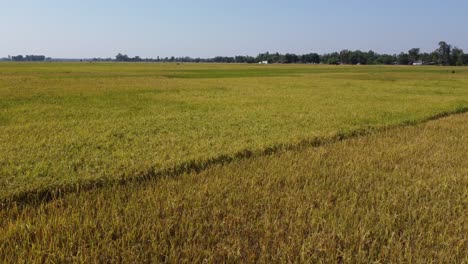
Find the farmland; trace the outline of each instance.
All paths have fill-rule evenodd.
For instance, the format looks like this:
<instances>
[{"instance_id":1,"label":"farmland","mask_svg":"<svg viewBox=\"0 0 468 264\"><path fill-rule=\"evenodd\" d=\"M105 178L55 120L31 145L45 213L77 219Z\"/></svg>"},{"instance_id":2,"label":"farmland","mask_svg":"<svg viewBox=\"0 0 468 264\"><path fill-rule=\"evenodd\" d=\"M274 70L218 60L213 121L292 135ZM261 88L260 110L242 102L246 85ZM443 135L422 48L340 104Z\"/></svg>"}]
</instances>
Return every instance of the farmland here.
<instances>
[{"instance_id":1,"label":"farmland","mask_svg":"<svg viewBox=\"0 0 468 264\"><path fill-rule=\"evenodd\" d=\"M76 262L114 261L219 262L223 261L242 262L386 262L467 261L468 162L467 151L468 67L448 67L184 64L116 63L0 63L0 260Z\"/></svg>"},{"instance_id":2,"label":"farmland","mask_svg":"<svg viewBox=\"0 0 468 264\"><path fill-rule=\"evenodd\" d=\"M423 120L444 112L456 112L468 107L468 69L437 67L418 68L373 66L365 67L293 66L196 65L124 64L70 64L56 63L20 64L2 63L0 70L0 200L71 186L77 188L87 182L99 183L154 174L165 169L189 167L223 156L234 156L238 153L260 151L283 144L292 145L317 138L326 138L372 127L382 127Z\"/></svg>"}]
</instances>

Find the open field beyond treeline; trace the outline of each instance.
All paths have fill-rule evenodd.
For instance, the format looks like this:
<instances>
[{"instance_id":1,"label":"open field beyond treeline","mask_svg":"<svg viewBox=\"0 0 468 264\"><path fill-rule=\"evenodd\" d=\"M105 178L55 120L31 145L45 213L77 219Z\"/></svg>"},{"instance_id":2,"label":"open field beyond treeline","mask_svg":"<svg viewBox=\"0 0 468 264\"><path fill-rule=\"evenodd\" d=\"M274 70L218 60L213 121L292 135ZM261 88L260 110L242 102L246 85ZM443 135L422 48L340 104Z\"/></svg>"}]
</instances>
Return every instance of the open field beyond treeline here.
<instances>
[{"instance_id":1,"label":"open field beyond treeline","mask_svg":"<svg viewBox=\"0 0 468 264\"><path fill-rule=\"evenodd\" d=\"M468 67L450 67L278 65L74 63L0 63L0 262L184 262L336 262L340 263L401 262L423 263L442 262L462 263L468 261L468 153Z\"/></svg>"}]
</instances>

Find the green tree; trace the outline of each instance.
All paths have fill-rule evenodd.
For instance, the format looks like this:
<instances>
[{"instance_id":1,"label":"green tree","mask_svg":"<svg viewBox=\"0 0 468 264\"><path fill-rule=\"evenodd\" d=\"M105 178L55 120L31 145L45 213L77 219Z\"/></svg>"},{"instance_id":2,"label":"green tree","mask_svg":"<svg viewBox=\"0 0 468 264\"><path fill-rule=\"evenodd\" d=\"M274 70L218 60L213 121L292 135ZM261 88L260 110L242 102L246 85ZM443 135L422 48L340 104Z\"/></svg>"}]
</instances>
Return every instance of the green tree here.
<instances>
[{"instance_id":1,"label":"green tree","mask_svg":"<svg viewBox=\"0 0 468 264\"><path fill-rule=\"evenodd\" d=\"M439 64L444 65L451 65L451 45L447 44L445 41L441 41L440 43L439 41L439 47L436 52L438 53L438 59Z\"/></svg>"},{"instance_id":2,"label":"green tree","mask_svg":"<svg viewBox=\"0 0 468 264\"><path fill-rule=\"evenodd\" d=\"M342 50L340 53L340 59L341 63L346 64L350 64L350 53L352 53L348 50Z\"/></svg>"},{"instance_id":3,"label":"green tree","mask_svg":"<svg viewBox=\"0 0 468 264\"><path fill-rule=\"evenodd\" d=\"M412 64L420 59L420 49L418 48L412 48L414 49L410 49L408 52L409 59L409 63Z\"/></svg>"},{"instance_id":4,"label":"green tree","mask_svg":"<svg viewBox=\"0 0 468 264\"><path fill-rule=\"evenodd\" d=\"M399 54L397 60L398 64L403 65L409 65L410 59L409 60L409 55L405 53L400 53L400 56Z\"/></svg>"},{"instance_id":5,"label":"green tree","mask_svg":"<svg viewBox=\"0 0 468 264\"><path fill-rule=\"evenodd\" d=\"M464 64L464 54L463 50L460 49L456 47L454 47L451 52L451 61L453 65L459 66L463 66Z\"/></svg>"},{"instance_id":6,"label":"green tree","mask_svg":"<svg viewBox=\"0 0 468 264\"><path fill-rule=\"evenodd\" d=\"M117 55L116 56L116 61L129 61L129 57L126 55L124 55L120 53Z\"/></svg>"},{"instance_id":7,"label":"green tree","mask_svg":"<svg viewBox=\"0 0 468 264\"><path fill-rule=\"evenodd\" d=\"M366 64L376 64L377 62L377 60L379 56L378 54L371 50L369 51L365 54L366 58Z\"/></svg>"}]
</instances>

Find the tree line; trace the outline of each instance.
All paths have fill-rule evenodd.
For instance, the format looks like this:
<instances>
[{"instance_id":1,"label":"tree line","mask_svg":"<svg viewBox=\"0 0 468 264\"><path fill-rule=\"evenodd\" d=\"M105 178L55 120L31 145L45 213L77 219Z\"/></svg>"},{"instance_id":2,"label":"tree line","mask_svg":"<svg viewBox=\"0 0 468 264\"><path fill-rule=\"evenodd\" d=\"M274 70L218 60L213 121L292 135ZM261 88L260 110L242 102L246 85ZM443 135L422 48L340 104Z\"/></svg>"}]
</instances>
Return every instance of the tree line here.
<instances>
[{"instance_id":1,"label":"tree line","mask_svg":"<svg viewBox=\"0 0 468 264\"><path fill-rule=\"evenodd\" d=\"M446 65L457 66L468 65L468 54L465 54L463 50L449 44L444 41L440 41L437 49L432 52L423 52L418 48L411 49L407 52L403 52L399 54L380 54L373 51L345 50L324 54L311 53L299 55L292 53L288 53L284 54L267 52L258 54L257 56L219 56L212 58L170 57L142 58L138 56L134 57L119 53L114 59L110 58L102 59L103 58L83 59L78 61L107 61L130 62L175 62L179 63L183 62L200 63L257 63L262 62L286 64L298 63L309 64L329 64L370 65L382 64L387 65ZM49 61L54 60L41 55L19 55L10 57L3 60L20 61Z\"/></svg>"},{"instance_id":2,"label":"tree line","mask_svg":"<svg viewBox=\"0 0 468 264\"><path fill-rule=\"evenodd\" d=\"M143 59L137 56L132 58L122 54L118 54L115 59L116 61L127 62L191 62L196 63L200 62L215 63L257 63L261 62L290 64L295 63L320 64L326 64L373 65L377 64L392 65L411 65L415 64L422 65L436 65L457 66L468 65L468 55L461 49L453 46L441 40L438 48L432 52L423 52L418 48L410 49L407 53L403 52L399 54L379 54L373 51L345 50L320 55L316 53L312 53L299 55L291 53L282 54L278 53L259 53L256 57L250 56L236 56L232 57L226 56L220 56L208 59L185 57L170 57L150 59Z\"/></svg>"},{"instance_id":3,"label":"tree line","mask_svg":"<svg viewBox=\"0 0 468 264\"><path fill-rule=\"evenodd\" d=\"M16 55L18 56L9 56L8 60L13 61L45 61L50 59L51 58L46 58L46 56L42 55L24 55L26 56L20 55Z\"/></svg>"}]
</instances>

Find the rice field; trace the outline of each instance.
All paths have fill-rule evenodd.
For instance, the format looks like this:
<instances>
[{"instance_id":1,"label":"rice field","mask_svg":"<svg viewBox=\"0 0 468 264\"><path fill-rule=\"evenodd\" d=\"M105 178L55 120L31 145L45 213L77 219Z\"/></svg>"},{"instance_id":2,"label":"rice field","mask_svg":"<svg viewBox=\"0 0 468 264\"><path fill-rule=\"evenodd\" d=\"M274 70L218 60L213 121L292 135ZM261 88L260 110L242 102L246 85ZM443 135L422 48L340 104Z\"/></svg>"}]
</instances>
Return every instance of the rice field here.
<instances>
[{"instance_id":1,"label":"rice field","mask_svg":"<svg viewBox=\"0 0 468 264\"><path fill-rule=\"evenodd\" d=\"M411 127L399 128L316 147L242 160L225 165L218 165L199 173L192 173L145 182L111 186L81 193L72 193L51 202L35 205L11 207L0 212L0 259L4 262L44 262L61 263L68 262L89 263L100 262L195 263L244 262L275 263L293 262L312 263L463 263L467 261L468 205L468 113Z\"/></svg>"},{"instance_id":2,"label":"rice field","mask_svg":"<svg viewBox=\"0 0 468 264\"><path fill-rule=\"evenodd\" d=\"M374 66L353 67L291 65L286 66L189 64L183 65L170 64L38 63L0 63L0 201L21 200L32 196L60 190L78 189L82 186L107 184L107 182L131 178L145 178L168 170L183 171L223 157L235 157L243 153L255 153L284 144L293 145L367 129L420 121L442 113L458 112L468 108L468 68L420 67L415 68Z\"/></svg>"},{"instance_id":3,"label":"rice field","mask_svg":"<svg viewBox=\"0 0 468 264\"><path fill-rule=\"evenodd\" d=\"M269 263L298 262L379 263L398 262L425 263L430 262L463 263L468 261L468 120L468 68L379 66L267 65L111 63L0 63L0 262L36 263L41 262L113 263L144 262L188 263L249 262Z\"/></svg>"}]
</instances>

